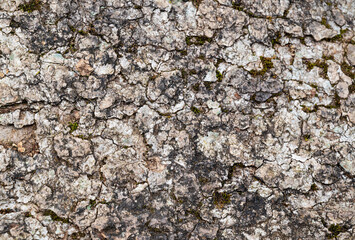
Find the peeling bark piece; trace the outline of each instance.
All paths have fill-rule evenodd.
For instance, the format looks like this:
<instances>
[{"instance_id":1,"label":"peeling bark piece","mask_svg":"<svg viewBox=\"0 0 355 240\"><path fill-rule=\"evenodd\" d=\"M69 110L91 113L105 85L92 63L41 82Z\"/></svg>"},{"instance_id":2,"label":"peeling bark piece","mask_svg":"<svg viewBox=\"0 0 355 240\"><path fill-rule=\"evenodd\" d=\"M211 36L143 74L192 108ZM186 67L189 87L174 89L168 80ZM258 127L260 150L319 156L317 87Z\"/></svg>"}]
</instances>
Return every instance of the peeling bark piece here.
<instances>
[{"instance_id":1,"label":"peeling bark piece","mask_svg":"<svg viewBox=\"0 0 355 240\"><path fill-rule=\"evenodd\" d=\"M18 96L13 94L13 92L12 88L8 85L4 83L0 83L0 106L1 106L17 102L19 99L19 97Z\"/></svg>"},{"instance_id":2,"label":"peeling bark piece","mask_svg":"<svg viewBox=\"0 0 355 240\"><path fill-rule=\"evenodd\" d=\"M320 23L316 22L312 22L309 27L309 31L316 41L319 41L326 38L330 38L334 37L337 33L335 30L331 29L328 28Z\"/></svg>"},{"instance_id":3,"label":"peeling bark piece","mask_svg":"<svg viewBox=\"0 0 355 240\"><path fill-rule=\"evenodd\" d=\"M70 136L65 136L62 134L58 134L54 139L54 149L59 157L61 158L66 157L83 157L87 155L91 152L90 146L90 142L76 137Z\"/></svg>"},{"instance_id":4,"label":"peeling bark piece","mask_svg":"<svg viewBox=\"0 0 355 240\"><path fill-rule=\"evenodd\" d=\"M16 150L26 155L32 156L37 153L39 152L38 149L38 145L36 140L36 136L35 132L37 126L33 125L31 126L25 127L18 129L12 126L0 126L0 145L2 145L6 148L12 148L14 145Z\"/></svg>"},{"instance_id":5,"label":"peeling bark piece","mask_svg":"<svg viewBox=\"0 0 355 240\"><path fill-rule=\"evenodd\" d=\"M94 70L90 65L88 60L81 59L76 65L76 68L80 75L83 76L89 76L92 72Z\"/></svg>"},{"instance_id":6,"label":"peeling bark piece","mask_svg":"<svg viewBox=\"0 0 355 240\"><path fill-rule=\"evenodd\" d=\"M354 67L355 65L355 45L351 44L349 44L347 48L347 57L350 62Z\"/></svg>"},{"instance_id":7,"label":"peeling bark piece","mask_svg":"<svg viewBox=\"0 0 355 240\"><path fill-rule=\"evenodd\" d=\"M165 168L165 166L161 163L161 159L159 157L155 156L156 157L150 157L146 162L148 170L149 168L151 171L158 172L162 172Z\"/></svg>"}]
</instances>

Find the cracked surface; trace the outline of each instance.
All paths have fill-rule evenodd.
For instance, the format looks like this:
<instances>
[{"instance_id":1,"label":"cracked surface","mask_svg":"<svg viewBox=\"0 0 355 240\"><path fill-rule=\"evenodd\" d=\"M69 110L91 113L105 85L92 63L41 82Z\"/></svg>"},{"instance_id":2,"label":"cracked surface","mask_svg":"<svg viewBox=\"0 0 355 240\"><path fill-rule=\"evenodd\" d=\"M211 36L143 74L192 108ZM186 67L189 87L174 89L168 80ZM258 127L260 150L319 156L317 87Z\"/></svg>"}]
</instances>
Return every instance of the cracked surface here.
<instances>
[{"instance_id":1,"label":"cracked surface","mask_svg":"<svg viewBox=\"0 0 355 240\"><path fill-rule=\"evenodd\" d=\"M355 2L351 0L318 0L314 1L282 0L171 0L6 0L0 2L0 239L271 239L354 239L355 213L355 67Z\"/></svg>"}]
</instances>

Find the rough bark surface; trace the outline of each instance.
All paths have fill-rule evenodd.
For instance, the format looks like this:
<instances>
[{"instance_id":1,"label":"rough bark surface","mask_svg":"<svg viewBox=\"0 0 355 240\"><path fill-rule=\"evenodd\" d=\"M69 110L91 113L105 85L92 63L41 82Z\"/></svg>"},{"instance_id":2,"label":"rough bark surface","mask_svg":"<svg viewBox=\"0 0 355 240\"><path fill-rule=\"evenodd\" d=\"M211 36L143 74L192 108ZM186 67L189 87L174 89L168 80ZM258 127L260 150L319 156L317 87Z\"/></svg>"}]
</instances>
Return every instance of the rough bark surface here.
<instances>
[{"instance_id":1,"label":"rough bark surface","mask_svg":"<svg viewBox=\"0 0 355 240\"><path fill-rule=\"evenodd\" d=\"M350 0L65 0L0 0L0 239L210 239L354 239L355 233L355 81L355 2Z\"/></svg>"}]
</instances>

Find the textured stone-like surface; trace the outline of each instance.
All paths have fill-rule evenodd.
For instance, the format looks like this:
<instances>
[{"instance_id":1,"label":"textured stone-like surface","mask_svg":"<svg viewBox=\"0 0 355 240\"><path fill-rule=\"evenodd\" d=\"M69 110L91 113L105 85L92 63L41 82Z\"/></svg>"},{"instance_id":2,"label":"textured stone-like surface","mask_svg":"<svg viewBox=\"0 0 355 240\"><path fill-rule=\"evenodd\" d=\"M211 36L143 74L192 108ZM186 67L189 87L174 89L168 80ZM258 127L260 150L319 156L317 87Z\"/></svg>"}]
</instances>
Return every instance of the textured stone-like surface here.
<instances>
[{"instance_id":1,"label":"textured stone-like surface","mask_svg":"<svg viewBox=\"0 0 355 240\"><path fill-rule=\"evenodd\" d=\"M354 0L303 1L283 0L95 0L0 0L0 239L292 239L354 239L355 213L355 90L354 75L355 54Z\"/></svg>"}]
</instances>

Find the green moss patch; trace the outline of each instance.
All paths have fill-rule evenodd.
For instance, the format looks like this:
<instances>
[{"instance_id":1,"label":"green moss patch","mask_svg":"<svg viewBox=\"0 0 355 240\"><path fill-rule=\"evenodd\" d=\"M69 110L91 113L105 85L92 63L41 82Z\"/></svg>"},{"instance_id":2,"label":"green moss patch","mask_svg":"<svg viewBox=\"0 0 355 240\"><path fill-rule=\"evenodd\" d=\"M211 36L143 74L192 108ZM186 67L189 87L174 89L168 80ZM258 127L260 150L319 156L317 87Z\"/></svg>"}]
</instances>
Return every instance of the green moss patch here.
<instances>
[{"instance_id":1,"label":"green moss patch","mask_svg":"<svg viewBox=\"0 0 355 240\"><path fill-rule=\"evenodd\" d=\"M326 79L328 78L327 74L328 68L328 64L323 60L317 59L317 60L313 62L304 58L302 59L303 65L304 63L307 67L308 72L309 71L313 69L314 67L318 67L322 69L321 73L320 74L321 77Z\"/></svg>"},{"instance_id":2,"label":"green moss patch","mask_svg":"<svg viewBox=\"0 0 355 240\"><path fill-rule=\"evenodd\" d=\"M212 90L212 82L204 81L203 83L207 90Z\"/></svg>"},{"instance_id":3,"label":"green moss patch","mask_svg":"<svg viewBox=\"0 0 355 240\"><path fill-rule=\"evenodd\" d=\"M14 210L8 208L6 209L0 209L0 214L6 214L14 212Z\"/></svg>"},{"instance_id":4,"label":"green moss patch","mask_svg":"<svg viewBox=\"0 0 355 240\"><path fill-rule=\"evenodd\" d=\"M344 74L348 76L352 79L355 79L355 69L351 66L345 62L341 63L341 69Z\"/></svg>"},{"instance_id":5,"label":"green moss patch","mask_svg":"<svg viewBox=\"0 0 355 240\"><path fill-rule=\"evenodd\" d=\"M331 29L331 27L328 23L326 18L324 16L321 21L321 24L325 26L326 28Z\"/></svg>"},{"instance_id":6,"label":"green moss patch","mask_svg":"<svg viewBox=\"0 0 355 240\"><path fill-rule=\"evenodd\" d=\"M238 1L233 1L232 3L232 7L237 10L240 11L244 11L244 7L241 2L240 0L236 0Z\"/></svg>"},{"instance_id":7,"label":"green moss patch","mask_svg":"<svg viewBox=\"0 0 355 240\"><path fill-rule=\"evenodd\" d=\"M69 223L69 219L60 217L54 212L51 210L47 209L43 211L43 215L46 216L50 216L53 221L57 221L65 223Z\"/></svg>"},{"instance_id":8,"label":"green moss patch","mask_svg":"<svg viewBox=\"0 0 355 240\"><path fill-rule=\"evenodd\" d=\"M203 0L191 0L191 1L196 8L198 8L202 1Z\"/></svg>"},{"instance_id":9,"label":"green moss patch","mask_svg":"<svg viewBox=\"0 0 355 240\"><path fill-rule=\"evenodd\" d=\"M87 235L83 232L78 232L74 233L70 235L71 239L81 239L85 237Z\"/></svg>"},{"instance_id":10,"label":"green moss patch","mask_svg":"<svg viewBox=\"0 0 355 240\"><path fill-rule=\"evenodd\" d=\"M222 82L223 76L221 72L217 70L216 71L216 77L218 82Z\"/></svg>"},{"instance_id":11,"label":"green moss patch","mask_svg":"<svg viewBox=\"0 0 355 240\"><path fill-rule=\"evenodd\" d=\"M334 57L332 56L323 55L322 58L323 59L326 61L326 60L330 60L334 61Z\"/></svg>"},{"instance_id":12,"label":"green moss patch","mask_svg":"<svg viewBox=\"0 0 355 240\"><path fill-rule=\"evenodd\" d=\"M333 109L340 108L341 104L341 100L338 94L335 91L334 97L332 103L326 106L323 106L328 109Z\"/></svg>"},{"instance_id":13,"label":"green moss patch","mask_svg":"<svg viewBox=\"0 0 355 240\"><path fill-rule=\"evenodd\" d=\"M347 29L343 29L345 30L340 30L340 33L337 35L329 39L326 39L332 42L341 41L343 40L343 34L344 34L349 30Z\"/></svg>"},{"instance_id":14,"label":"green moss patch","mask_svg":"<svg viewBox=\"0 0 355 240\"><path fill-rule=\"evenodd\" d=\"M303 113L304 112L309 113L316 112L318 109L318 105L314 105L313 109L304 105L301 105Z\"/></svg>"},{"instance_id":15,"label":"green moss patch","mask_svg":"<svg viewBox=\"0 0 355 240\"><path fill-rule=\"evenodd\" d=\"M281 44L280 40L282 36L280 32L276 32L274 37L271 41L272 45L273 48L276 44Z\"/></svg>"},{"instance_id":16,"label":"green moss patch","mask_svg":"<svg viewBox=\"0 0 355 240\"><path fill-rule=\"evenodd\" d=\"M78 123L76 122L69 122L68 126L70 129L70 133L75 132L73 131L77 130L78 126Z\"/></svg>"},{"instance_id":17,"label":"green moss patch","mask_svg":"<svg viewBox=\"0 0 355 240\"><path fill-rule=\"evenodd\" d=\"M90 210L93 209L99 204L106 204L108 203L104 200L98 202L95 200L91 200L90 198L89 203L90 204L86 207Z\"/></svg>"},{"instance_id":18,"label":"green moss patch","mask_svg":"<svg viewBox=\"0 0 355 240\"><path fill-rule=\"evenodd\" d=\"M200 83L195 83L197 84L192 85L192 89L197 92L199 91Z\"/></svg>"},{"instance_id":19,"label":"green moss patch","mask_svg":"<svg viewBox=\"0 0 355 240\"><path fill-rule=\"evenodd\" d=\"M230 199L231 195L225 192L220 193L216 191L215 191L213 195L213 202L215 206L219 208L223 208L226 205L230 203Z\"/></svg>"},{"instance_id":20,"label":"green moss patch","mask_svg":"<svg viewBox=\"0 0 355 240\"><path fill-rule=\"evenodd\" d=\"M199 46L203 45L207 42L210 43L212 42L212 38L209 38L205 36L187 36L185 39L187 45L199 45Z\"/></svg>"},{"instance_id":21,"label":"green moss patch","mask_svg":"<svg viewBox=\"0 0 355 240\"><path fill-rule=\"evenodd\" d=\"M181 74L181 75L183 79L187 79L188 75L188 72L187 72L183 69L180 70Z\"/></svg>"},{"instance_id":22,"label":"green moss patch","mask_svg":"<svg viewBox=\"0 0 355 240\"><path fill-rule=\"evenodd\" d=\"M41 8L41 4L42 4L40 0L32 0L27 3L19 5L19 7L22 11L26 12L31 13L36 10L40 10Z\"/></svg>"},{"instance_id":23,"label":"green moss patch","mask_svg":"<svg viewBox=\"0 0 355 240\"><path fill-rule=\"evenodd\" d=\"M24 216L27 218L34 217L30 212L25 212Z\"/></svg>"},{"instance_id":24,"label":"green moss patch","mask_svg":"<svg viewBox=\"0 0 355 240\"><path fill-rule=\"evenodd\" d=\"M349 93L351 93L355 92L355 80L353 80L353 83L348 87Z\"/></svg>"},{"instance_id":25,"label":"green moss patch","mask_svg":"<svg viewBox=\"0 0 355 240\"><path fill-rule=\"evenodd\" d=\"M309 134L304 135L303 137L306 142L310 141L311 137Z\"/></svg>"},{"instance_id":26,"label":"green moss patch","mask_svg":"<svg viewBox=\"0 0 355 240\"><path fill-rule=\"evenodd\" d=\"M178 50L178 51L181 55L182 56L187 56L188 54L187 50Z\"/></svg>"},{"instance_id":27,"label":"green moss patch","mask_svg":"<svg viewBox=\"0 0 355 240\"><path fill-rule=\"evenodd\" d=\"M327 235L328 240L329 239L332 239L337 238L338 235L343 232L345 232L349 229L347 227L339 225L340 224L331 224L329 228L328 229L331 233Z\"/></svg>"},{"instance_id":28,"label":"green moss patch","mask_svg":"<svg viewBox=\"0 0 355 240\"><path fill-rule=\"evenodd\" d=\"M197 115L201 113L201 110L194 106L193 105L190 109L191 111Z\"/></svg>"},{"instance_id":29,"label":"green moss patch","mask_svg":"<svg viewBox=\"0 0 355 240\"><path fill-rule=\"evenodd\" d=\"M316 185L314 182L311 186L310 190L313 191L317 191L319 189L317 185Z\"/></svg>"},{"instance_id":30,"label":"green moss patch","mask_svg":"<svg viewBox=\"0 0 355 240\"><path fill-rule=\"evenodd\" d=\"M260 56L260 59L262 63L263 67L263 69L259 71L255 70L253 70L249 71L250 74L255 77L259 75L262 76L270 69L274 67L273 63L272 62L271 58L267 58L262 56Z\"/></svg>"},{"instance_id":31,"label":"green moss patch","mask_svg":"<svg viewBox=\"0 0 355 240\"><path fill-rule=\"evenodd\" d=\"M197 219L202 220L201 215L200 217L200 212L198 210L194 209L190 209L186 211L187 213L192 215L196 217Z\"/></svg>"}]
</instances>

